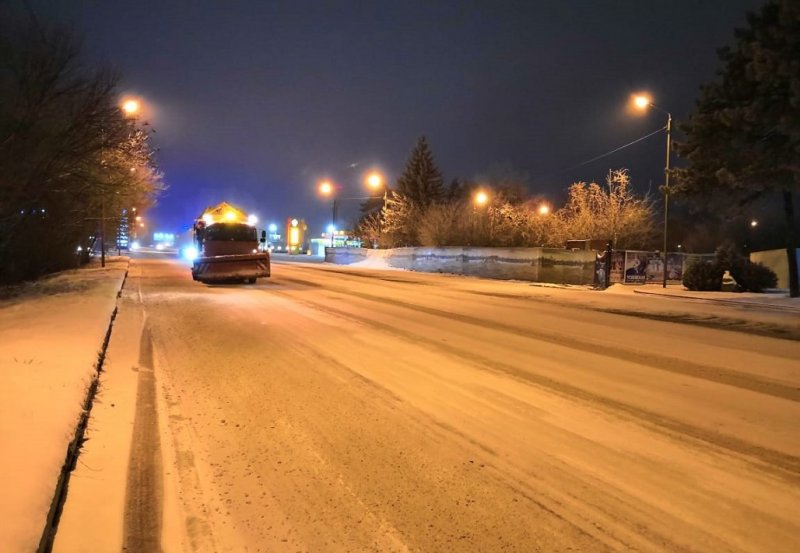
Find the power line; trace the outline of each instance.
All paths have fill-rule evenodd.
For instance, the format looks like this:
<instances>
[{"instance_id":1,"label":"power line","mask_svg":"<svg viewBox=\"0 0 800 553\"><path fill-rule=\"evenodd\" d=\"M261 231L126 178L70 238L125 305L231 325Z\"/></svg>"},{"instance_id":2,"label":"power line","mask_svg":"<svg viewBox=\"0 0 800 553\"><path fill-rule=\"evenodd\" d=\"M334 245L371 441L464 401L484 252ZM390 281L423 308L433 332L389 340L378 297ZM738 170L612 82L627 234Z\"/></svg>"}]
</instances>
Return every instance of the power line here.
<instances>
[{"instance_id":1,"label":"power line","mask_svg":"<svg viewBox=\"0 0 800 553\"><path fill-rule=\"evenodd\" d=\"M538 176L539 179L561 174L583 166L613 154L619 151L634 145L639 142L658 134L666 129L666 125L650 133L628 143L618 147L612 150L561 170Z\"/></svg>"}]
</instances>

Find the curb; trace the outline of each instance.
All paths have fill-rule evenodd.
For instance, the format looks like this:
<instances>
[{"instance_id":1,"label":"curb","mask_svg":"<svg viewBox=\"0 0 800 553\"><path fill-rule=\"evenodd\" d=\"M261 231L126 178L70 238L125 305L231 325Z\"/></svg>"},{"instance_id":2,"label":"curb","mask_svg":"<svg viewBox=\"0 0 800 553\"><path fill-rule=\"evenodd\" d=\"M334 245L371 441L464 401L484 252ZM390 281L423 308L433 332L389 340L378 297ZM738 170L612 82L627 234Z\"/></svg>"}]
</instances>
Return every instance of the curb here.
<instances>
[{"instance_id":1,"label":"curb","mask_svg":"<svg viewBox=\"0 0 800 553\"><path fill-rule=\"evenodd\" d=\"M76 426L73 438L68 445L65 457L55 489L54 495L36 553L51 553L60 518L67 495L70 476L76 465L80 453L94 400L99 384L99 379L103 369L106 353L118 311L118 300L111 314L104 338L95 365L95 371L93 375L82 404L82 411ZM120 299L127 280L130 262L128 261L122 281L116 295L116 300Z\"/></svg>"},{"instance_id":2,"label":"curb","mask_svg":"<svg viewBox=\"0 0 800 553\"><path fill-rule=\"evenodd\" d=\"M702 302L721 303L731 305L746 307L753 307L762 309L789 312L795 312L800 314L800 303L797 307L791 306L787 306L751 301L723 298L701 298L687 295L671 294L664 294L656 292L640 290L634 290L634 294L639 294L663 297L667 298L686 299Z\"/></svg>"}]
</instances>

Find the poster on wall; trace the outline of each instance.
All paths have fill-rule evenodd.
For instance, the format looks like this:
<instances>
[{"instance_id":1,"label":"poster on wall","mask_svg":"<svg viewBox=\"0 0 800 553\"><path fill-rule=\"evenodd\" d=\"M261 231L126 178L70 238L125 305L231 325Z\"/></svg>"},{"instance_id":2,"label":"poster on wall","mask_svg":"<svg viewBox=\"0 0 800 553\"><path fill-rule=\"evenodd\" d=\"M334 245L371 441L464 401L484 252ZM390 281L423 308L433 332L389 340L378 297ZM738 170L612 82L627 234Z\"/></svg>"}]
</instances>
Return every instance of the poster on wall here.
<instances>
[{"instance_id":1,"label":"poster on wall","mask_svg":"<svg viewBox=\"0 0 800 553\"><path fill-rule=\"evenodd\" d=\"M663 261L658 253L625 251L625 267L624 282L632 284L641 284L661 282L663 275Z\"/></svg>"},{"instance_id":2,"label":"poster on wall","mask_svg":"<svg viewBox=\"0 0 800 553\"><path fill-rule=\"evenodd\" d=\"M621 251L614 251L611 256L610 279L610 283L624 283L625 256L625 252Z\"/></svg>"},{"instance_id":3,"label":"poster on wall","mask_svg":"<svg viewBox=\"0 0 800 553\"><path fill-rule=\"evenodd\" d=\"M646 283L650 284L653 283L662 283L664 271L664 263L663 259L659 253L647 253L647 266L645 271L646 277Z\"/></svg>"},{"instance_id":4,"label":"poster on wall","mask_svg":"<svg viewBox=\"0 0 800 553\"><path fill-rule=\"evenodd\" d=\"M667 281L682 281L683 266L684 256L679 253L667 254Z\"/></svg>"}]
</instances>

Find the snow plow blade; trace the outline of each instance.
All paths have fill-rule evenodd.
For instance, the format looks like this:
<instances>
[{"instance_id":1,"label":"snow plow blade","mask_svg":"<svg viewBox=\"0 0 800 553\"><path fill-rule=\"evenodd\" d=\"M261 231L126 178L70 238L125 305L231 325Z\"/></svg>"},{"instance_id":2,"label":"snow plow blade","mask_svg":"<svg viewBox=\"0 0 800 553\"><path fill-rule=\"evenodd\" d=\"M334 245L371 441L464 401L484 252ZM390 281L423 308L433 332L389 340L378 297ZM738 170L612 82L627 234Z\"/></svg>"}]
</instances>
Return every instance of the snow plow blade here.
<instances>
[{"instance_id":1,"label":"snow plow blade","mask_svg":"<svg viewBox=\"0 0 800 553\"><path fill-rule=\"evenodd\" d=\"M257 254L229 255L199 258L194 261L192 268L192 279L202 282L240 281L247 280L253 281L257 278L270 277L270 258L268 253L255 253Z\"/></svg>"}]
</instances>

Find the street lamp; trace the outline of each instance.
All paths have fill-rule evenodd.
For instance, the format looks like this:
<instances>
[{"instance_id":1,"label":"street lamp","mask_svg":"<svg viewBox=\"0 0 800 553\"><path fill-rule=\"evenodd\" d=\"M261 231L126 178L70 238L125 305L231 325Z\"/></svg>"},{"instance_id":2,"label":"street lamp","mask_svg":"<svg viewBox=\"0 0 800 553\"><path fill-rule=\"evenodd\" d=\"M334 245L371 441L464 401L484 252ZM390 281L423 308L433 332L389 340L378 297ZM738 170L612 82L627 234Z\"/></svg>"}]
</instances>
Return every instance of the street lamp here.
<instances>
[{"instance_id":1,"label":"street lamp","mask_svg":"<svg viewBox=\"0 0 800 553\"><path fill-rule=\"evenodd\" d=\"M662 287L666 289L667 275L666 267L667 263L668 216L669 199L670 189L670 163L672 116L670 112L665 110L654 104L649 96L644 94L634 96L633 101L634 105L641 110L646 110L648 107L667 115L666 132L666 150L665 173L665 183L663 187L664 199L664 221L663 244L663 276Z\"/></svg>"},{"instance_id":2,"label":"street lamp","mask_svg":"<svg viewBox=\"0 0 800 553\"><path fill-rule=\"evenodd\" d=\"M318 189L320 193L324 196L328 197L332 197L332 215L331 224L329 228L332 229L335 229L336 214L336 199L334 195L334 186L329 180L325 180L320 183ZM331 247L334 247L334 234L333 230L331 230Z\"/></svg>"},{"instance_id":3,"label":"street lamp","mask_svg":"<svg viewBox=\"0 0 800 553\"><path fill-rule=\"evenodd\" d=\"M383 184L383 176L379 173L377 171L373 171L367 176L366 181L367 185L374 190L378 190L382 188Z\"/></svg>"},{"instance_id":4,"label":"street lamp","mask_svg":"<svg viewBox=\"0 0 800 553\"><path fill-rule=\"evenodd\" d=\"M489 195L484 191L480 190L476 192L473 198L475 205L480 207L486 205L489 200Z\"/></svg>"},{"instance_id":5,"label":"street lamp","mask_svg":"<svg viewBox=\"0 0 800 553\"><path fill-rule=\"evenodd\" d=\"M336 225L336 212L337 200L370 200L376 198L373 196L363 196L340 198L336 198L335 193L337 187L329 180L324 180L319 184L318 189L319 193L325 197L332 197L332 213L331 224L328 229L331 230L331 247L334 247L334 236ZM386 190L384 186L385 179L382 174L377 171L372 171L365 177L365 184L370 188L377 191L383 188L385 203L386 197Z\"/></svg>"},{"instance_id":6,"label":"street lamp","mask_svg":"<svg viewBox=\"0 0 800 553\"><path fill-rule=\"evenodd\" d=\"M543 216L548 215L550 212L550 207L548 204L542 203L538 208L538 213Z\"/></svg>"},{"instance_id":7,"label":"street lamp","mask_svg":"<svg viewBox=\"0 0 800 553\"><path fill-rule=\"evenodd\" d=\"M105 203L105 184L100 185L101 206L100 229L99 227L101 254L101 267L105 267L106 252L105 243L106 210ZM125 115L125 116L132 119L135 118L141 109L141 102L135 98L122 99L119 107ZM105 167L105 161L101 159L101 166ZM104 131L100 129L104 139L105 137ZM135 168L131 167L131 172L135 172ZM144 223L140 223L140 227L144 227Z\"/></svg>"},{"instance_id":8,"label":"street lamp","mask_svg":"<svg viewBox=\"0 0 800 553\"><path fill-rule=\"evenodd\" d=\"M124 100L121 106L123 111L128 117L132 117L136 116L139 112L141 108L141 104L139 100L131 98L130 99Z\"/></svg>"}]
</instances>

